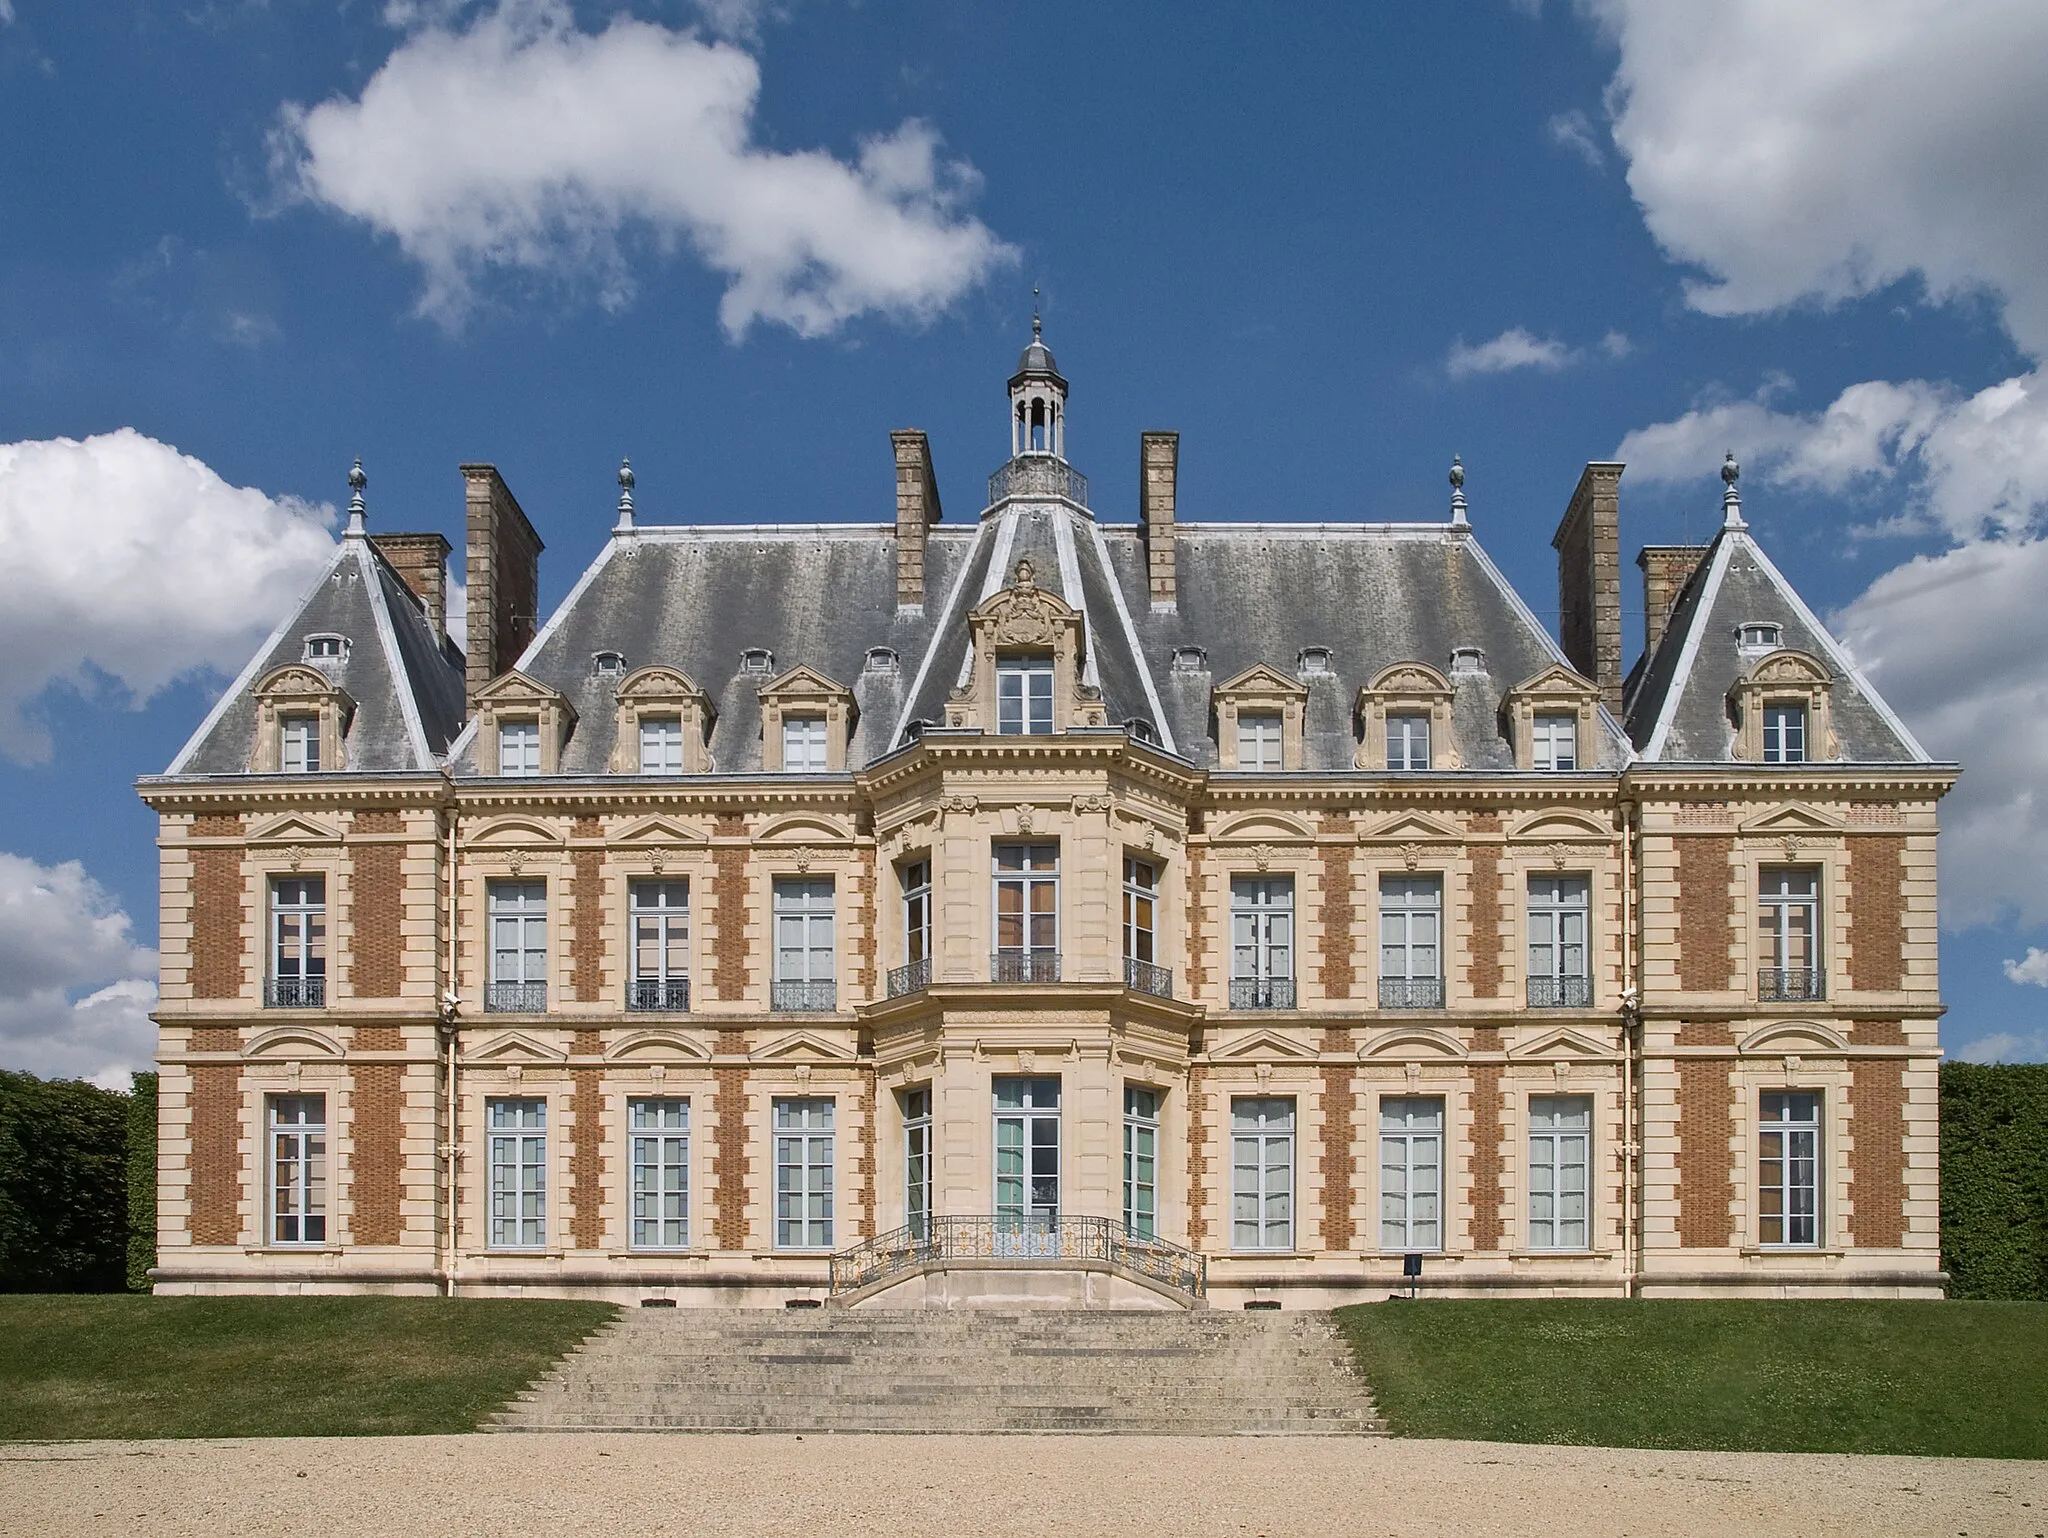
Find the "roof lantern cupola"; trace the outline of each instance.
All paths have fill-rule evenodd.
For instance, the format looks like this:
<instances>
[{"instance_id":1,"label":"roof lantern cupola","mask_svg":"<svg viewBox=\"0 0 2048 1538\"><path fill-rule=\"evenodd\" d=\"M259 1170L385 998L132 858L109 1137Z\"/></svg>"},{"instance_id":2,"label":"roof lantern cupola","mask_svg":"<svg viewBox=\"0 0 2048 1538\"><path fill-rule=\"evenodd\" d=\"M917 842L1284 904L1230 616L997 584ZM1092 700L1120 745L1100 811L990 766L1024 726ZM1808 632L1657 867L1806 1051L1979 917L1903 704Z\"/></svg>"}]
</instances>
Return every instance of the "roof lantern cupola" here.
<instances>
[{"instance_id":1,"label":"roof lantern cupola","mask_svg":"<svg viewBox=\"0 0 2048 1538\"><path fill-rule=\"evenodd\" d=\"M1720 473L1725 487L1723 499L1724 517L1723 529L1735 531L1745 530L1747 525L1742 513L1742 506L1737 484L1740 474L1740 467L1731 449L1727 454Z\"/></svg>"},{"instance_id":2,"label":"roof lantern cupola","mask_svg":"<svg viewBox=\"0 0 2048 1538\"><path fill-rule=\"evenodd\" d=\"M1042 339L1042 323L1037 304L1038 293L1035 288L1031 341L1021 355L1018 370L1009 382L1013 458L1031 455L1044 455L1065 460L1064 427L1068 383L1059 373L1053 355Z\"/></svg>"}]
</instances>

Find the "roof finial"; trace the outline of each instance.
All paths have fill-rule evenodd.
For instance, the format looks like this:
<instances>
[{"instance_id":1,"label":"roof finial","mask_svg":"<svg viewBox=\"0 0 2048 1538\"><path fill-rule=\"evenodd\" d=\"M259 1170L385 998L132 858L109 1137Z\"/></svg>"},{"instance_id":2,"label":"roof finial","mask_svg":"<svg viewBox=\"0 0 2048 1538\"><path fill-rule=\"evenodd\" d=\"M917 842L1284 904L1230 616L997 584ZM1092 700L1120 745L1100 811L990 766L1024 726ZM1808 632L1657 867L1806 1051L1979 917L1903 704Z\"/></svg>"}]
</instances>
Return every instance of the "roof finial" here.
<instances>
[{"instance_id":1,"label":"roof finial","mask_svg":"<svg viewBox=\"0 0 2048 1538\"><path fill-rule=\"evenodd\" d=\"M1465 474L1460 455L1454 455L1448 478L1452 488L1451 507L1451 526L1455 529L1466 529L1470 527L1467 502L1463 489Z\"/></svg>"},{"instance_id":2,"label":"roof finial","mask_svg":"<svg viewBox=\"0 0 2048 1538\"><path fill-rule=\"evenodd\" d=\"M1040 341L1042 334L1042 325L1039 305L1040 291L1038 285L1034 284L1033 293L1033 315L1032 319L1033 337L1034 342Z\"/></svg>"},{"instance_id":3,"label":"roof finial","mask_svg":"<svg viewBox=\"0 0 2048 1538\"><path fill-rule=\"evenodd\" d=\"M617 473L620 494L617 506L618 516L614 533L631 532L635 529L633 491L635 477L630 465L630 460L622 458L621 465Z\"/></svg>"},{"instance_id":4,"label":"roof finial","mask_svg":"<svg viewBox=\"0 0 2048 1538\"><path fill-rule=\"evenodd\" d=\"M1737 485L1742 470L1731 449L1727 454L1720 472L1725 486L1723 499L1724 515L1724 530L1742 530L1748 528L1742 514L1741 500Z\"/></svg>"},{"instance_id":5,"label":"roof finial","mask_svg":"<svg viewBox=\"0 0 2048 1538\"><path fill-rule=\"evenodd\" d=\"M348 520L345 533L347 537L361 538L366 536L366 505L363 492L368 480L359 455L354 461L348 480L352 493L348 508Z\"/></svg>"}]
</instances>

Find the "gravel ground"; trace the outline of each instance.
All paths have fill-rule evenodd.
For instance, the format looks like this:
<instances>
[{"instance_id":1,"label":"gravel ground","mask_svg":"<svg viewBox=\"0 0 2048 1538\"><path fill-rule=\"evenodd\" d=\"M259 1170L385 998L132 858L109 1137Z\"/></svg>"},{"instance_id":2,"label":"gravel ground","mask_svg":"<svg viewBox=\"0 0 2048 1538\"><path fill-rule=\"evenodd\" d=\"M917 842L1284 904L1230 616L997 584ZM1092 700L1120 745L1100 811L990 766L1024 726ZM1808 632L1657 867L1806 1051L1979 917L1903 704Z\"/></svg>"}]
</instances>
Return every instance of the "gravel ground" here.
<instances>
[{"instance_id":1,"label":"gravel ground","mask_svg":"<svg viewBox=\"0 0 2048 1538\"><path fill-rule=\"evenodd\" d=\"M1690 1453L1373 1439L902 1436L679 1436L516 1435L451 1437L0 1445L0 1534L205 1535L304 1533L489 1538L672 1535L749 1535L1019 1538L1102 1533L1414 1538L1423 1534L1593 1538L1776 1533L2044 1538L2048 1533L2048 1463L1840 1456Z\"/></svg>"}]
</instances>

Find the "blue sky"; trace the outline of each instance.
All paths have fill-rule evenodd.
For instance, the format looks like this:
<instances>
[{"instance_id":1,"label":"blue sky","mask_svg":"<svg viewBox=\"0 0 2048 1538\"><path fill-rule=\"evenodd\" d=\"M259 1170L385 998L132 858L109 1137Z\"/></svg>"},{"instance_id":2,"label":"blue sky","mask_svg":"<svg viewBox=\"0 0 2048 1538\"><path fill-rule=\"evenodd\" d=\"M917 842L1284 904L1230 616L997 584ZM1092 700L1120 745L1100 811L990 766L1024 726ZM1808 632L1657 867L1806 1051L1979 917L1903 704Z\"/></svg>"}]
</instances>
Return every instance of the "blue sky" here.
<instances>
[{"instance_id":1,"label":"blue sky","mask_svg":"<svg viewBox=\"0 0 2048 1538\"><path fill-rule=\"evenodd\" d=\"M1946 1043L1968 1056L2048 1057L2048 775L2047 623L2048 387L2036 373L2048 341L2048 14L2029 0L1749 0L1680 9L1649 0L1314 8L635 0L201 0L85 6L0 0L0 763L0 1064L109 1075L135 1054L155 926L153 820L134 798L321 560L351 457L365 459L373 528L461 530L460 461L497 462L545 538L543 609L562 595L609 528L618 457L632 455L644 521L887 520L893 511L888 429L927 429L950 517L968 516L1005 449L1003 392L1040 286L1047 334L1073 387L1068 448L1106 518L1134 517L1138 432L1179 429L1183 517L1340 519L1441 517L1450 455L1462 453L1478 533L1540 613L1555 609L1551 531L1585 460L1624 457L1623 547L1706 535L1718 521L1721 452L1741 454L1752 527L1935 751L1966 763L1944 847Z\"/></svg>"}]
</instances>

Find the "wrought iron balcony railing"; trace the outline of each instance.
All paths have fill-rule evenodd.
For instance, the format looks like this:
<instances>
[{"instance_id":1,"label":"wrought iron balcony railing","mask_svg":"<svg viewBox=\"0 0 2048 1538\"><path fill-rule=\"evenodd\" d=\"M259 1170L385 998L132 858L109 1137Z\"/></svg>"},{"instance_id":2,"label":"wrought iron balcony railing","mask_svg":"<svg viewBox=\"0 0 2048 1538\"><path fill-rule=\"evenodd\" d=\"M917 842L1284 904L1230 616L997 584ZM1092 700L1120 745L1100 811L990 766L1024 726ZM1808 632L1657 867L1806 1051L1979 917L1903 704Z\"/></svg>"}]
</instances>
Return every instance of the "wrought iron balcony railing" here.
<instances>
[{"instance_id":1,"label":"wrought iron balcony railing","mask_svg":"<svg viewBox=\"0 0 2048 1538\"><path fill-rule=\"evenodd\" d=\"M1813 1001L1825 998L1825 974L1820 968L1761 968L1758 973L1758 996L1760 1000L1779 1001Z\"/></svg>"},{"instance_id":2,"label":"wrought iron balcony railing","mask_svg":"<svg viewBox=\"0 0 2048 1538\"><path fill-rule=\"evenodd\" d=\"M1008 497L1038 494L1061 497L1082 507L1088 506L1088 478L1054 455L1038 453L1014 457L988 479L989 504L993 506Z\"/></svg>"},{"instance_id":3,"label":"wrought iron balcony railing","mask_svg":"<svg viewBox=\"0 0 2048 1538\"><path fill-rule=\"evenodd\" d=\"M832 979L816 980L778 980L771 984L771 1005L774 1010L798 1012L830 1012L837 1008L836 981Z\"/></svg>"},{"instance_id":4,"label":"wrought iron balcony railing","mask_svg":"<svg viewBox=\"0 0 2048 1538\"><path fill-rule=\"evenodd\" d=\"M1444 1007L1444 984L1440 978L1396 978L1382 977L1379 982L1379 1007L1386 1009L1438 1009Z\"/></svg>"},{"instance_id":5,"label":"wrought iron balcony railing","mask_svg":"<svg viewBox=\"0 0 2048 1538\"><path fill-rule=\"evenodd\" d=\"M689 1010L690 986L688 977L636 978L629 985L627 1005L630 1011L658 1011L681 1012Z\"/></svg>"},{"instance_id":6,"label":"wrought iron balcony railing","mask_svg":"<svg viewBox=\"0 0 2048 1538\"><path fill-rule=\"evenodd\" d=\"M1239 1010L1288 1009L1296 1008L1296 987L1292 978L1232 978L1229 985L1230 1008Z\"/></svg>"},{"instance_id":7,"label":"wrought iron balcony railing","mask_svg":"<svg viewBox=\"0 0 2048 1538\"><path fill-rule=\"evenodd\" d=\"M1591 983L1589 977L1559 976L1531 976L1528 980L1528 1005L1533 1008L1587 1007L1591 1004Z\"/></svg>"},{"instance_id":8,"label":"wrought iron balcony railing","mask_svg":"<svg viewBox=\"0 0 2048 1538\"><path fill-rule=\"evenodd\" d=\"M1173 975L1172 970L1132 958L1125 958L1125 982L1128 989L1171 1000L1173 996Z\"/></svg>"},{"instance_id":9,"label":"wrought iron balcony railing","mask_svg":"<svg viewBox=\"0 0 2048 1538\"><path fill-rule=\"evenodd\" d=\"M991 955L991 980L1000 983L1057 983L1060 979L1060 955L1057 951L1034 950L1030 951L1000 951Z\"/></svg>"},{"instance_id":10,"label":"wrought iron balcony railing","mask_svg":"<svg viewBox=\"0 0 2048 1538\"><path fill-rule=\"evenodd\" d=\"M485 1000L486 1013L542 1013L546 1011L547 986L544 982L493 982L488 985Z\"/></svg>"},{"instance_id":11,"label":"wrought iron balcony railing","mask_svg":"<svg viewBox=\"0 0 2048 1538\"><path fill-rule=\"evenodd\" d=\"M886 984L887 996L892 998L924 990L929 987L932 975L932 959L928 956L891 970L887 974Z\"/></svg>"},{"instance_id":12,"label":"wrought iron balcony railing","mask_svg":"<svg viewBox=\"0 0 2048 1538\"><path fill-rule=\"evenodd\" d=\"M264 1001L267 1008L320 1008L325 1006L325 975L270 979L266 981Z\"/></svg>"},{"instance_id":13,"label":"wrought iron balcony railing","mask_svg":"<svg viewBox=\"0 0 2048 1538\"><path fill-rule=\"evenodd\" d=\"M1022 1267L1070 1264L1077 1259L1112 1263L1198 1298L1206 1291L1206 1257L1161 1239L1136 1237L1121 1220L1087 1216L973 1215L934 1216L864 1241L830 1257L830 1292L851 1292L925 1265L957 1260L997 1261Z\"/></svg>"}]
</instances>

